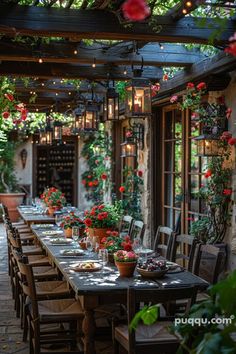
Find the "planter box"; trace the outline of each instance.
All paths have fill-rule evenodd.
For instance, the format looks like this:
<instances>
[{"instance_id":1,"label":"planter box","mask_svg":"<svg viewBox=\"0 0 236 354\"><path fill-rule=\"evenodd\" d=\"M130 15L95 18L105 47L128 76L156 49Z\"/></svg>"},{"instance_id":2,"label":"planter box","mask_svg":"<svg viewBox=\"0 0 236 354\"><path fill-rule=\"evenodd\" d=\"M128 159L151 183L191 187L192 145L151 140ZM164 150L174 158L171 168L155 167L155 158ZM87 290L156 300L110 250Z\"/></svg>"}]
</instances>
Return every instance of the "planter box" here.
<instances>
[{"instance_id":1,"label":"planter box","mask_svg":"<svg viewBox=\"0 0 236 354\"><path fill-rule=\"evenodd\" d=\"M11 221L14 222L18 221L19 217L19 214L17 210L17 207L22 204L25 193L0 193L0 203L4 204L8 209L9 214L10 218Z\"/></svg>"}]
</instances>

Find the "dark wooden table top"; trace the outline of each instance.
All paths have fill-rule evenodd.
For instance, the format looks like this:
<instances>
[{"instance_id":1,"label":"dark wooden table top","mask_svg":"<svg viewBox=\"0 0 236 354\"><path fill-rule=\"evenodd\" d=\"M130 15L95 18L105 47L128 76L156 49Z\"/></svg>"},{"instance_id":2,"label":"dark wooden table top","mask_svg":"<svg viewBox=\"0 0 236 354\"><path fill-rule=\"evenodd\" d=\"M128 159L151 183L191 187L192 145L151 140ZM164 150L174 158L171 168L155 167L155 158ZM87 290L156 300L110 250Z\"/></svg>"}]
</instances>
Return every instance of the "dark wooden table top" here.
<instances>
[{"instance_id":1,"label":"dark wooden table top","mask_svg":"<svg viewBox=\"0 0 236 354\"><path fill-rule=\"evenodd\" d=\"M28 224L35 223L54 223L54 217L51 217L40 212L36 210L36 208L26 206L28 207L18 207L18 210L22 219Z\"/></svg>"},{"instance_id":2,"label":"dark wooden table top","mask_svg":"<svg viewBox=\"0 0 236 354\"><path fill-rule=\"evenodd\" d=\"M126 291L129 286L141 287L166 288L173 288L190 286L194 285L199 287L199 289L207 289L208 283L199 277L183 269L169 271L163 278L154 280L149 280L142 278L136 271L133 278L128 278L120 277L117 269L115 265L110 263L102 270L90 273L77 272L71 269L72 266L80 261L98 260L96 252L94 253L85 251L84 256L69 257L65 257L59 252L62 250L68 250L74 248L80 248L76 242L72 241L72 243L68 245L53 245L50 241L56 238L45 234L46 228L41 228L36 225L32 225L32 229L49 255L73 288L77 295L88 294L93 294L98 295L99 293L120 291L124 290ZM49 230L59 230L56 226ZM57 237L63 237L63 234L58 234Z\"/></svg>"}]
</instances>

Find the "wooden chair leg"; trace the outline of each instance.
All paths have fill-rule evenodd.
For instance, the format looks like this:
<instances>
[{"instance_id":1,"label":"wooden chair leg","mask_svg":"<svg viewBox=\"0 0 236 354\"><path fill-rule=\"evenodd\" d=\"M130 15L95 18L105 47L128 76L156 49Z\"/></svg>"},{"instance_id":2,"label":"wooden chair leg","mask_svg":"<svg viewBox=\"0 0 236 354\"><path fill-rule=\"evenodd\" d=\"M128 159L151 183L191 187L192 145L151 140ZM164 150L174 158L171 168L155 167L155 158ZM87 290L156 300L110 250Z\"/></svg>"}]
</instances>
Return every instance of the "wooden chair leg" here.
<instances>
[{"instance_id":1,"label":"wooden chair leg","mask_svg":"<svg viewBox=\"0 0 236 354\"><path fill-rule=\"evenodd\" d=\"M23 314L23 338L23 342L26 342L27 341L28 329L28 305L24 305Z\"/></svg>"},{"instance_id":2,"label":"wooden chair leg","mask_svg":"<svg viewBox=\"0 0 236 354\"><path fill-rule=\"evenodd\" d=\"M114 338L113 346L114 350L114 354L119 354L119 342L115 339Z\"/></svg>"}]
</instances>

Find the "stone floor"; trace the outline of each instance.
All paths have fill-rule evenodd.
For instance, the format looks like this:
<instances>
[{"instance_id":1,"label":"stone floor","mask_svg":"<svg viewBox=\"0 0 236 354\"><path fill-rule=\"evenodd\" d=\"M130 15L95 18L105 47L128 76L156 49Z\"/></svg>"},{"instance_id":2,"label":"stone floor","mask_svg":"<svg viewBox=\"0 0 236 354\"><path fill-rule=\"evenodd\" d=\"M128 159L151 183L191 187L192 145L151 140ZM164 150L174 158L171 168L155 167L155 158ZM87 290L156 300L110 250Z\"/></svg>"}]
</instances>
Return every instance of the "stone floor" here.
<instances>
[{"instance_id":1,"label":"stone floor","mask_svg":"<svg viewBox=\"0 0 236 354\"><path fill-rule=\"evenodd\" d=\"M22 343L22 331L20 327L20 320L16 318L14 308L14 303L11 296L10 282L9 281L7 259L7 251L6 236L4 226L0 223L0 354L11 354L15 353L20 354L28 354L28 343Z\"/></svg>"},{"instance_id":2,"label":"stone floor","mask_svg":"<svg viewBox=\"0 0 236 354\"><path fill-rule=\"evenodd\" d=\"M5 228L4 228L3 224L0 224L0 354L29 354L28 343L22 342L22 331L20 327L20 319L16 318L14 308L14 303L11 296L11 291L8 273L7 254L7 248ZM99 354L112 354L113 352L112 348L111 341L107 342L96 342L96 352Z\"/></svg>"}]
</instances>

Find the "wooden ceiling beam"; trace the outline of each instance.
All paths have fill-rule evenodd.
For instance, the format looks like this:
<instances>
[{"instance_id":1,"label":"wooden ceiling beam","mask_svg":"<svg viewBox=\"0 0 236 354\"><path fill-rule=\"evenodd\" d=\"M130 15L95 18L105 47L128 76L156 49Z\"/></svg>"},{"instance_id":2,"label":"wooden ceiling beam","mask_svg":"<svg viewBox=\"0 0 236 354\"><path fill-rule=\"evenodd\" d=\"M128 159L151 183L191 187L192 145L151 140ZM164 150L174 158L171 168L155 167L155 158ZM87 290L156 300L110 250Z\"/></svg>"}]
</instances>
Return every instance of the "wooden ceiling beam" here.
<instances>
[{"instance_id":1,"label":"wooden ceiling beam","mask_svg":"<svg viewBox=\"0 0 236 354\"><path fill-rule=\"evenodd\" d=\"M65 9L12 5L0 5L0 33L13 36L18 35L73 38L79 40L85 38L115 40L129 40L154 41L185 43L208 43L209 38L218 30L220 30L219 38L215 40L215 44L225 44L235 31L235 21L222 19L217 18L217 22L212 19L205 19L206 22L204 27L199 24L200 22L198 18L188 17L175 21L169 16L153 16L152 19L157 25L159 30L154 30L150 25L150 21L138 23L133 23L132 26L125 26L120 23L118 17L113 13L103 10L83 10Z\"/></svg>"},{"instance_id":2,"label":"wooden ceiling beam","mask_svg":"<svg viewBox=\"0 0 236 354\"><path fill-rule=\"evenodd\" d=\"M203 80L213 74L218 75L222 73L226 76L226 73L235 70L236 58L232 56L228 55L224 53L221 53L213 57L206 59L198 63L192 65L192 67L181 72L176 74L174 78L169 80L166 82L162 83L161 88L156 99L154 101L158 102L159 100L164 98L169 97L173 94L186 88L186 84L189 82L195 82L195 81L199 82Z\"/></svg>"},{"instance_id":3,"label":"wooden ceiling beam","mask_svg":"<svg viewBox=\"0 0 236 354\"><path fill-rule=\"evenodd\" d=\"M179 45L165 44L163 51L157 43L146 44L139 52L139 56L135 53L125 53L126 45L123 46L123 53L120 49L118 54L116 48L111 48L107 50L92 48L81 48L70 43L63 43L53 42L49 44L42 44L39 49L35 50L30 47L19 43L2 40L0 43L0 60L5 61L17 61L38 62L41 57L45 63L71 63L92 64L95 57L97 64L109 64L124 65L129 66L131 62L135 65L140 65L142 56L144 61L144 65L151 66L174 66L178 67L189 66L205 57L200 52L190 51ZM78 53L74 54L75 48Z\"/></svg>"},{"instance_id":4,"label":"wooden ceiling beam","mask_svg":"<svg viewBox=\"0 0 236 354\"><path fill-rule=\"evenodd\" d=\"M126 80L132 78L132 73L131 69L127 69L127 75L124 74L124 67L117 67L101 66L97 65L95 69L90 66L82 65L49 63L45 63L19 62L15 62L3 61L0 65L0 76L6 76L10 75L14 77L34 77L46 79L54 78L75 79L103 80L107 80L108 78L116 80ZM143 76L152 80L157 80L163 77L163 72L160 68L150 67L145 67L143 71Z\"/></svg>"}]
</instances>

